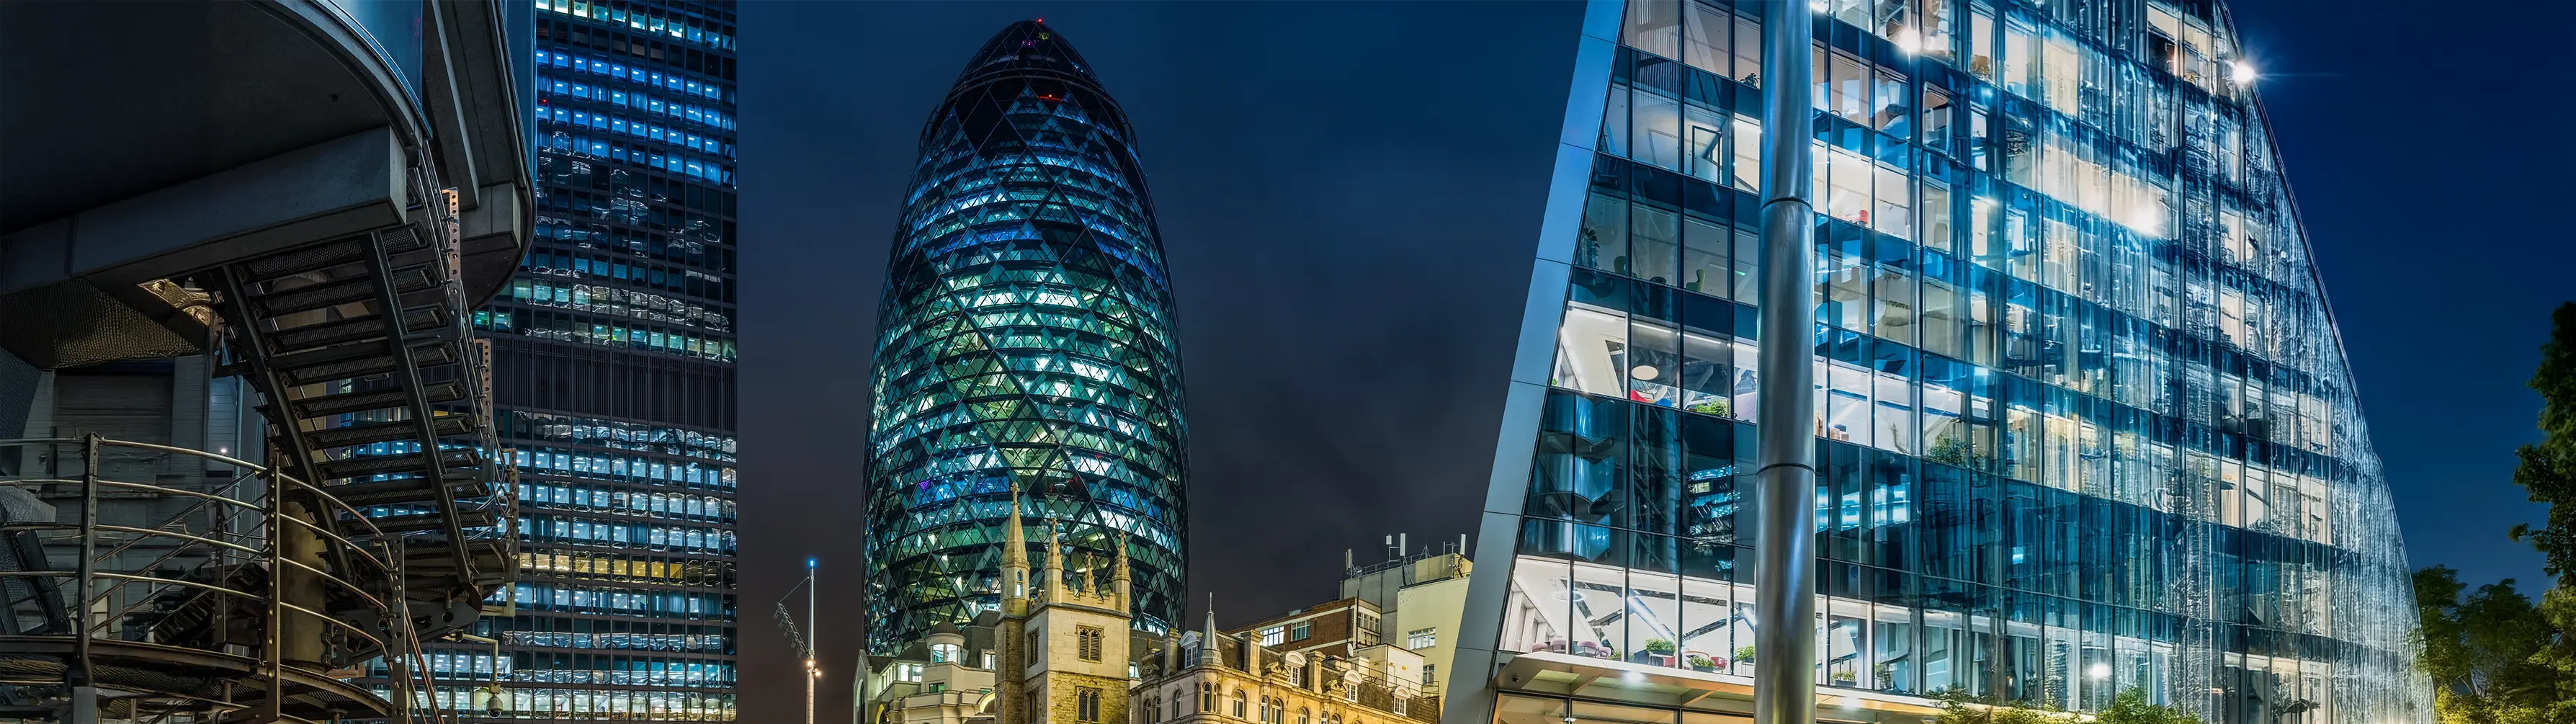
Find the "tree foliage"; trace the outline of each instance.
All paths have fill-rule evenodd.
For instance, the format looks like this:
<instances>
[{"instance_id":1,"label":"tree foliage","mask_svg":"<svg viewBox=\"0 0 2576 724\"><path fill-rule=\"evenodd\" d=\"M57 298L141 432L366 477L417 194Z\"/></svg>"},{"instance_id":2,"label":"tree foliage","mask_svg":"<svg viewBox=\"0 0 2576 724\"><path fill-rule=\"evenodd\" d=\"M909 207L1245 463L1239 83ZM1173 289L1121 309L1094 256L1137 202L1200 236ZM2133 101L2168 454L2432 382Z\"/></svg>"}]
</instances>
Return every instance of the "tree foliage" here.
<instances>
[{"instance_id":1,"label":"tree foliage","mask_svg":"<svg viewBox=\"0 0 2576 724\"><path fill-rule=\"evenodd\" d=\"M2541 364L2528 385L2544 398L2539 423L2544 439L2519 448L2514 482L2525 488L2530 500L2550 506L2545 525L2535 529L2526 524L2513 528L2515 538L2532 542L2545 556L2545 571L2558 578L2559 587L2576 586L2576 302L2567 303L2554 310L2552 338L2542 347Z\"/></svg>"},{"instance_id":2,"label":"tree foliage","mask_svg":"<svg viewBox=\"0 0 2576 724\"><path fill-rule=\"evenodd\" d=\"M2422 639L2419 663L2436 685L2436 715L2441 724L2576 724L2576 635L2576 554L2576 301L2554 310L2551 339L2541 347L2541 362L2529 384L2544 400L2538 423L2544 438L2520 448L2514 482L2525 489L2530 499L2549 506L2542 526L2516 525L2510 535L2533 544L2545 557L2545 571L2557 580L2537 603L2517 590L2512 579L2471 589L2448 567L2436 566L2417 571L2414 580Z\"/></svg>"},{"instance_id":3,"label":"tree foliage","mask_svg":"<svg viewBox=\"0 0 2576 724\"><path fill-rule=\"evenodd\" d=\"M2542 657L2557 640L2552 622L2539 605L2518 591L2510 579L2469 590L2449 567L2435 566L2418 571L2413 578L2425 646L2419 663L2441 691L2455 695L2462 704L2530 706L2548 702L2556 692L2561 673Z\"/></svg>"},{"instance_id":4,"label":"tree foliage","mask_svg":"<svg viewBox=\"0 0 2576 724\"><path fill-rule=\"evenodd\" d=\"M2026 702L2003 701L1993 697L1973 697L1958 688L1933 693L1932 697L1941 711L1935 724L2082 724L2085 719L2049 706L2036 706ZM2142 689L2132 688L2120 692L2109 707L2095 713L2089 721L2093 724L2203 724L2203 720L2189 712L2175 707L2153 704Z\"/></svg>"}]
</instances>

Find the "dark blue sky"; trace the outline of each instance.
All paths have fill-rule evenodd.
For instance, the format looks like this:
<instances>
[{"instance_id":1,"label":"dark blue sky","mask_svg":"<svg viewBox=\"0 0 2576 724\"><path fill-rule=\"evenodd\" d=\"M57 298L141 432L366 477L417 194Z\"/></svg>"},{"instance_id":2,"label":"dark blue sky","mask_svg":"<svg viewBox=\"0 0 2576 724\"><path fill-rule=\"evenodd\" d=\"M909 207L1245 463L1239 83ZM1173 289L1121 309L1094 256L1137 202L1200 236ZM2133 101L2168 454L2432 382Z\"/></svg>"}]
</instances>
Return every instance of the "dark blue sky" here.
<instances>
[{"instance_id":1,"label":"dark blue sky","mask_svg":"<svg viewBox=\"0 0 2576 724\"><path fill-rule=\"evenodd\" d=\"M1418 544L1468 532L1484 484L1581 7L1575 3L1227 4L750 2L742 5L743 512L743 720L788 721L798 714L797 669L766 613L811 554L824 560L825 722L847 715L849 656L857 644L866 384L882 268L923 122L980 43L1009 22L1044 17L1086 54L1136 125L1178 297L1192 429L1192 585L1231 623L1330 598L1345 547L1370 560L1382 535L1407 531ZM2570 151L2547 140L2547 119L2572 116L2541 23L2498 23L2492 13L2428 13L2420 3L2266 0L2239 4L2239 20L2266 75L2262 89L2353 363L2416 565L2460 566L2469 580L2538 579L2538 558L2502 531L2538 513L2510 482L2513 446L2534 438L2538 399L2524 387L2554 304L2576 296L2576 250L2546 213L2571 207Z\"/></svg>"}]
</instances>

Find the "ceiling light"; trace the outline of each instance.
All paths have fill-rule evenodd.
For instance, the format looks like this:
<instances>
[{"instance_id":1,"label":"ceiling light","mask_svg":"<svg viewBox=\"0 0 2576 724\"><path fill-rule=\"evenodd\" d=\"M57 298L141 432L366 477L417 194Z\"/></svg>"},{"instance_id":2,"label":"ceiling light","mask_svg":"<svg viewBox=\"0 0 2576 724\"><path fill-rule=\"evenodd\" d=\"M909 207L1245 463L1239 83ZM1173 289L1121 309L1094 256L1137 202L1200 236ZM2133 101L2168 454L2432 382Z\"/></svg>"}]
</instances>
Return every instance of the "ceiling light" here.
<instances>
[{"instance_id":1,"label":"ceiling light","mask_svg":"<svg viewBox=\"0 0 2576 724\"><path fill-rule=\"evenodd\" d=\"M1918 54L1922 51L1923 43L1922 34L1914 28L1909 27L1898 30L1893 39L1894 43L1899 50L1907 54Z\"/></svg>"}]
</instances>

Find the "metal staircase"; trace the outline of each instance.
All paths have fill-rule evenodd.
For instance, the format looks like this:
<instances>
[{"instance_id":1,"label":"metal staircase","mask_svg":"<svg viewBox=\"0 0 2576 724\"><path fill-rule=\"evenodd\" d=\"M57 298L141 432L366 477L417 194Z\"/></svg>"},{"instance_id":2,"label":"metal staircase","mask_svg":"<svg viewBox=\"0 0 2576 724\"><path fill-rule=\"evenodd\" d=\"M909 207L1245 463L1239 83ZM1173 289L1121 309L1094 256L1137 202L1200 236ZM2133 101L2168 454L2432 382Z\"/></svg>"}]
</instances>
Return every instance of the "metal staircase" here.
<instances>
[{"instance_id":1,"label":"metal staircase","mask_svg":"<svg viewBox=\"0 0 2576 724\"><path fill-rule=\"evenodd\" d=\"M311 482L366 517L316 521L332 533L365 545L372 536L401 536L401 609L410 619L408 638L435 639L473 624L482 601L510 580L516 560L508 489L504 488L488 423L488 353L468 333L469 304L460 279L455 194L444 190L412 209L412 222L224 264L206 274L225 322L226 372L244 377L262 394L272 460L281 471ZM313 504L307 510L333 510L339 506Z\"/></svg>"}]
</instances>

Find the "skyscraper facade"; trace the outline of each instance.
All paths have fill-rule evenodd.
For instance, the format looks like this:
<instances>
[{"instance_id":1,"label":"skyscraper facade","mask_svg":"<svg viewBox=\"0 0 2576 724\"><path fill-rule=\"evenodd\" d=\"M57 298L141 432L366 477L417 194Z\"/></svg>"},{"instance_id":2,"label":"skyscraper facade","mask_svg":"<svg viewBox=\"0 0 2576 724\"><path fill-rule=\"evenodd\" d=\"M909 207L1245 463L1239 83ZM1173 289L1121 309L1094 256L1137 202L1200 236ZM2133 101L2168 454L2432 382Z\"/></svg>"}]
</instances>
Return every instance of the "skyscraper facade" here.
<instances>
[{"instance_id":1,"label":"skyscraper facade","mask_svg":"<svg viewBox=\"0 0 2576 724\"><path fill-rule=\"evenodd\" d=\"M735 711L735 261L735 16L732 2L678 0L534 1L536 229L517 277L473 320L493 353L494 425L516 468L522 577L503 602L511 616L486 616L480 632L500 644L431 643L431 668L445 679L439 704L505 718L731 720Z\"/></svg>"},{"instance_id":2,"label":"skyscraper facade","mask_svg":"<svg viewBox=\"0 0 2576 724\"><path fill-rule=\"evenodd\" d=\"M1763 1L1607 0L1589 4L1500 439L1447 711L1452 722L1710 722L1746 716L1755 650L1753 555L1752 466L1759 344L1814 345L1816 421L1818 451L1817 621L1819 705L1824 720L1919 721L1945 689L2031 706L2096 711L2127 690L2226 724L2429 721L2429 687L2413 667L2414 614L2404 551L2341 343L2254 86L2260 82L2222 3L2200 1L1818 0L1813 57L1817 328L1758 330L1756 307L1806 298L1757 288Z\"/></svg>"},{"instance_id":3,"label":"skyscraper facade","mask_svg":"<svg viewBox=\"0 0 2576 724\"><path fill-rule=\"evenodd\" d=\"M1000 563L1014 485L1024 492L1020 511L1031 525L1053 529L1073 551L1072 575L1100 576L1122 531L1132 563L1134 624L1142 630L1166 631L1183 608L1186 460L1180 365L1166 268L1132 129L1089 65L1061 34L1038 20L1003 28L975 54L924 128L916 171L897 230L881 304L873 377L866 581L871 653L888 656L942 623L962 625L1000 604Z\"/></svg>"}]
</instances>

